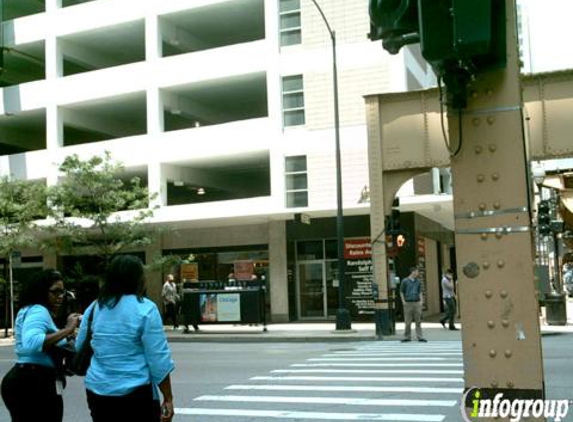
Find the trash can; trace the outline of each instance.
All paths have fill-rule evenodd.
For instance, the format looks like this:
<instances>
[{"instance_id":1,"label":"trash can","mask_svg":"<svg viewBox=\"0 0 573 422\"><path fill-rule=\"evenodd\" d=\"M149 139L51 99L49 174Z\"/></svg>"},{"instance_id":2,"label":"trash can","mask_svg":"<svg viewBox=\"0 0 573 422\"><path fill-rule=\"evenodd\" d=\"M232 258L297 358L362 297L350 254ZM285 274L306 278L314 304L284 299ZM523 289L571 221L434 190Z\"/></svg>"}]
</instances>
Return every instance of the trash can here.
<instances>
[{"instance_id":1,"label":"trash can","mask_svg":"<svg viewBox=\"0 0 573 422\"><path fill-rule=\"evenodd\" d=\"M567 325L566 300L566 295L567 294L563 293L552 292L545 295L546 320L548 325Z\"/></svg>"}]
</instances>

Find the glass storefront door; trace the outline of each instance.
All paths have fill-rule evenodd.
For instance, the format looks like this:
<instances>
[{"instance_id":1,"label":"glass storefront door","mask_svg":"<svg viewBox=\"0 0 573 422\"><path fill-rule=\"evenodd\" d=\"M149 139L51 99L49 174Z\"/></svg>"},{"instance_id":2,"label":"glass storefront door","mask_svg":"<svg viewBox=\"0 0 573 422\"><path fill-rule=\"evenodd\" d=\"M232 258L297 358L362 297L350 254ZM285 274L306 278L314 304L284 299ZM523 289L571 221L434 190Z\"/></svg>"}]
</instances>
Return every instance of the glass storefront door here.
<instances>
[{"instance_id":1,"label":"glass storefront door","mask_svg":"<svg viewBox=\"0 0 573 422\"><path fill-rule=\"evenodd\" d=\"M309 318L323 319L327 317L335 317L338 307L338 282L337 278L338 266L337 261L325 260L307 261L298 263L299 299L300 318L304 319Z\"/></svg>"},{"instance_id":2,"label":"glass storefront door","mask_svg":"<svg viewBox=\"0 0 573 422\"><path fill-rule=\"evenodd\" d=\"M325 318L325 285L324 262L322 261L307 261L298 264L299 296L299 302L300 318Z\"/></svg>"}]
</instances>

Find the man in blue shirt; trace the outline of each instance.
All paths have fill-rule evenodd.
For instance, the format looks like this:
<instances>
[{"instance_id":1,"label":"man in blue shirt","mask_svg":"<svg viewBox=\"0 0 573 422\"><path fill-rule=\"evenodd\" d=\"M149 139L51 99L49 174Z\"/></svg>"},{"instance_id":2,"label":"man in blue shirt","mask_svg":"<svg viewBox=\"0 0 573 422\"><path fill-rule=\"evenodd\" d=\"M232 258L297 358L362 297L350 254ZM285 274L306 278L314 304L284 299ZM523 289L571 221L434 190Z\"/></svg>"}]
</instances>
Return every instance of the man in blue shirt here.
<instances>
[{"instance_id":1,"label":"man in blue shirt","mask_svg":"<svg viewBox=\"0 0 573 422\"><path fill-rule=\"evenodd\" d=\"M409 276L402 280L400 287L400 295L402 300L404 313L405 325L405 330L403 342L407 342L411 341L411 327L412 319L415 323L417 340L420 342L427 342L427 340L423 337L421 325L422 307L423 299L422 301L421 284L419 277L419 271L417 267L411 267Z\"/></svg>"}]
</instances>

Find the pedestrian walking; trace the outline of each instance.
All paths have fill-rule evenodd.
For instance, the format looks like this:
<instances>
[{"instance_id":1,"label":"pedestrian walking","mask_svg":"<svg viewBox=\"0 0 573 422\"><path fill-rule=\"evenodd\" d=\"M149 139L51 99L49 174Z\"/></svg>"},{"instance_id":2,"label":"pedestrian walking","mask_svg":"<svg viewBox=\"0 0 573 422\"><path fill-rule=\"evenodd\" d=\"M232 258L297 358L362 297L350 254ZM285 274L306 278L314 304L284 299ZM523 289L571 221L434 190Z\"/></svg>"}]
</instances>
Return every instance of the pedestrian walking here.
<instances>
[{"instance_id":1,"label":"pedestrian walking","mask_svg":"<svg viewBox=\"0 0 573 422\"><path fill-rule=\"evenodd\" d=\"M442 297L444 302L445 308L445 313L444 317L439 321L445 330L446 328L445 322L448 321L449 330L458 330L455 326L455 318L457 310L457 303L455 294L454 281L453 271L451 269L447 269L441 281L442 291Z\"/></svg>"},{"instance_id":2,"label":"pedestrian walking","mask_svg":"<svg viewBox=\"0 0 573 422\"><path fill-rule=\"evenodd\" d=\"M23 284L20 294L20 303L22 307L16 316L15 325L15 342L16 364L3 378L1 386L1 394L13 422L61 422L63 418L63 400L62 395L66 377L56 371L56 365L49 354L54 348L67 342L67 338L73 335L79 323L80 315L76 313L69 314L64 329L58 329L54 321L66 293L61 275L57 270L49 269L36 274L30 282Z\"/></svg>"},{"instance_id":3,"label":"pedestrian walking","mask_svg":"<svg viewBox=\"0 0 573 422\"><path fill-rule=\"evenodd\" d=\"M173 324L173 328L176 329L178 328L178 319L177 321L178 306L180 298L177 291L177 287L174 281L174 277L172 274L168 274L167 278L163 286L162 291L162 296L164 307L164 322L166 322L169 318Z\"/></svg>"},{"instance_id":4,"label":"pedestrian walking","mask_svg":"<svg viewBox=\"0 0 573 422\"><path fill-rule=\"evenodd\" d=\"M86 315L93 315L91 326L93 356L85 378L85 384L88 404L93 422L123 422L127 421L148 422L170 422L174 414L170 375L174 368L174 365L163 328L160 312L155 304L144 296L144 271L142 262L136 256L122 255L114 258L109 265L98 300L91 304L86 311ZM76 347L79 351L87 335L89 319L83 318L76 342ZM159 391L163 399L161 405Z\"/></svg>"},{"instance_id":5,"label":"pedestrian walking","mask_svg":"<svg viewBox=\"0 0 573 422\"><path fill-rule=\"evenodd\" d=\"M423 300L422 301L421 284L419 277L419 271L417 267L411 267L409 276L402 280L400 287L400 294L402 299L405 322L405 330L403 342L407 342L411 341L411 324L414 320L417 339L420 342L428 342L423 336L421 324Z\"/></svg>"}]
</instances>

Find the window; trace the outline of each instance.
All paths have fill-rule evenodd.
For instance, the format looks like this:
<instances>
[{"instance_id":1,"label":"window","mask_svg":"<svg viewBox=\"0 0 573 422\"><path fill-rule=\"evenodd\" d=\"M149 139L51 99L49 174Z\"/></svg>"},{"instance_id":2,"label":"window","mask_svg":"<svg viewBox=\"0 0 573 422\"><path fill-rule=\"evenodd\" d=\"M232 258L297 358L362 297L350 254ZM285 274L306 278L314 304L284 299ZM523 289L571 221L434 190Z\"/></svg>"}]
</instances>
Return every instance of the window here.
<instances>
[{"instance_id":1,"label":"window","mask_svg":"<svg viewBox=\"0 0 573 422\"><path fill-rule=\"evenodd\" d=\"M287 208L302 207L308 206L308 190L307 169L306 156L292 156L285 158L286 193L286 204Z\"/></svg>"},{"instance_id":2,"label":"window","mask_svg":"<svg viewBox=\"0 0 573 422\"><path fill-rule=\"evenodd\" d=\"M279 0L280 38L280 46L287 46L301 43L301 21L300 0Z\"/></svg>"},{"instance_id":3,"label":"window","mask_svg":"<svg viewBox=\"0 0 573 422\"><path fill-rule=\"evenodd\" d=\"M303 79L302 75L291 76L283 77L282 82L283 114L283 127L303 125L305 124L304 95L303 86Z\"/></svg>"}]
</instances>

